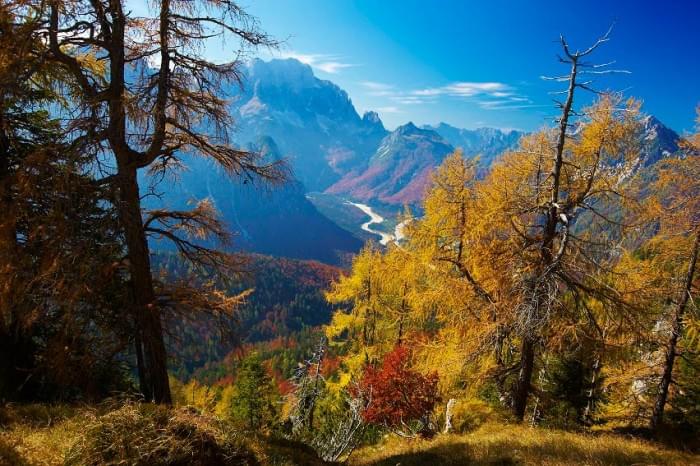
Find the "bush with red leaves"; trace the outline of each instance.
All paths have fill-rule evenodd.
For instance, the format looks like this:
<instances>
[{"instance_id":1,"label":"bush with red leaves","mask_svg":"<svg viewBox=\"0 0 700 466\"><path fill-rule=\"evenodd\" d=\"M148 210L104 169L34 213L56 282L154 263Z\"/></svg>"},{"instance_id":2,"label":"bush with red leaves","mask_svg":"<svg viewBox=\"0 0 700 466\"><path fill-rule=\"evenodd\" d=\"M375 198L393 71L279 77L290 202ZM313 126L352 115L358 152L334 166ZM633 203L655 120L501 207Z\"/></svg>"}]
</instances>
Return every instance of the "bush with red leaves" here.
<instances>
[{"instance_id":1,"label":"bush with red leaves","mask_svg":"<svg viewBox=\"0 0 700 466\"><path fill-rule=\"evenodd\" d=\"M437 392L438 375L435 373L425 376L410 368L410 351L405 347L399 345L386 355L379 367L367 367L359 383L358 391L369 403L362 413L363 418L367 423L386 426L391 428L404 427L412 421L421 421L423 428L427 427L427 420L435 405L439 400Z\"/></svg>"}]
</instances>

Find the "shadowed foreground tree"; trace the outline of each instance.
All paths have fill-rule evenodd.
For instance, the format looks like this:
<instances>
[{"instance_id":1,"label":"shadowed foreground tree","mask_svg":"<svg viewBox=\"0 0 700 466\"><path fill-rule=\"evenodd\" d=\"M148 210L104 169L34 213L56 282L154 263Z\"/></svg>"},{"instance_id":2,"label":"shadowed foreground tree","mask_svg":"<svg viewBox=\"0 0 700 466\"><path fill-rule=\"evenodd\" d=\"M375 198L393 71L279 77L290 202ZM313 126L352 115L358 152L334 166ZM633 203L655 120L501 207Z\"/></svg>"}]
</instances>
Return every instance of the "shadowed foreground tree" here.
<instances>
[{"instance_id":1,"label":"shadowed foreground tree","mask_svg":"<svg viewBox=\"0 0 700 466\"><path fill-rule=\"evenodd\" d=\"M240 59L252 48L274 46L275 42L258 29L256 21L231 0L164 0L151 5L152 16L136 17L126 10L126 2L119 0L51 0L44 15L50 60L71 75L78 84L79 93L75 99L76 108L66 115L77 136L90 142L100 154L96 160L106 175L102 181L114 187L116 194L115 205L124 238L133 312L137 325L135 341L141 391L146 399L162 403L170 402L161 308L152 274L148 237L154 236L173 241L186 258L206 267L236 267L227 255L197 245L194 239L222 238L223 231L212 217L212 210L203 206L188 213L159 210L144 220L141 204L143 193L139 185L139 172L144 170L157 177L180 167L182 154L209 158L230 175L275 182L285 177L282 165L262 163L258 154L234 148L230 142L231 120L223 94L225 84L240 83ZM228 40L237 50L229 63L213 63L202 56L207 40ZM99 66L86 66L95 61Z\"/></svg>"},{"instance_id":2,"label":"shadowed foreground tree","mask_svg":"<svg viewBox=\"0 0 700 466\"><path fill-rule=\"evenodd\" d=\"M95 184L85 170L92 157L81 141L66 138L58 120L52 118L47 108L61 106L61 100L54 90L70 84L41 58L46 50L39 34L41 23L36 11L5 3L0 9L0 212L0 327L0 398L19 399L99 396L116 387L108 379L119 375L118 355L125 350L128 321L116 317L123 300L119 292L123 284L117 264L121 248L120 235L113 213L107 208L110 191Z\"/></svg>"}]
</instances>

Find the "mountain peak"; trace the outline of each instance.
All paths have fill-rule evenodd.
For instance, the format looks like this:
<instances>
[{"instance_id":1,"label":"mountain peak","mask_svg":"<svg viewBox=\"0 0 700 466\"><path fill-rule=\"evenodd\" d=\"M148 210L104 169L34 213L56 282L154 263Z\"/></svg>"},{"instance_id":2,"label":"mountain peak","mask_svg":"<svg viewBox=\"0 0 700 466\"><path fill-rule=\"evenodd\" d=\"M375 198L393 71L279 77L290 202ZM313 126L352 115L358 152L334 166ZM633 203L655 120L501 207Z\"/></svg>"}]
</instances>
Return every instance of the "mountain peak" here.
<instances>
[{"instance_id":1,"label":"mountain peak","mask_svg":"<svg viewBox=\"0 0 700 466\"><path fill-rule=\"evenodd\" d=\"M396 128L395 133L403 135L413 134L417 133L421 131L412 121L409 121L409 122Z\"/></svg>"},{"instance_id":2,"label":"mountain peak","mask_svg":"<svg viewBox=\"0 0 700 466\"><path fill-rule=\"evenodd\" d=\"M366 122L366 123L370 123L374 125L380 124L383 128L383 124L377 112L373 111L368 111L363 114L362 120Z\"/></svg>"},{"instance_id":3,"label":"mountain peak","mask_svg":"<svg viewBox=\"0 0 700 466\"><path fill-rule=\"evenodd\" d=\"M300 89L314 87L317 81L310 66L292 58L282 59L273 59L266 61L257 58L250 61L247 67L247 77L249 81L248 85L254 86L259 82L263 82L268 86L290 86L296 89Z\"/></svg>"},{"instance_id":4,"label":"mountain peak","mask_svg":"<svg viewBox=\"0 0 700 466\"><path fill-rule=\"evenodd\" d=\"M670 156L679 150L678 144L680 137L676 132L669 128L653 115L647 115L641 120L644 127L644 153L645 151L644 163L645 167L653 164L659 160Z\"/></svg>"}]
</instances>

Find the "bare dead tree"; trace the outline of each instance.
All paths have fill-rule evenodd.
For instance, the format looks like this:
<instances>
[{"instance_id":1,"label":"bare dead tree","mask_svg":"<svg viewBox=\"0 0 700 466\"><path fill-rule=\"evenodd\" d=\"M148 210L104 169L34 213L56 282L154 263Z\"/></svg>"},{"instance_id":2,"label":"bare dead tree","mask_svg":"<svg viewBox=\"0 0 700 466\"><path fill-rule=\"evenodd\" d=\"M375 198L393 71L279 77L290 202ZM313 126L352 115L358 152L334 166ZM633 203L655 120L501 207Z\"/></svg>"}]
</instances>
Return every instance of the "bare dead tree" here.
<instances>
[{"instance_id":1,"label":"bare dead tree","mask_svg":"<svg viewBox=\"0 0 700 466\"><path fill-rule=\"evenodd\" d=\"M331 462L339 461L341 458L348 459L358 444L360 435L364 430L366 425L362 417L362 412L371 402L371 397L353 396L346 398L347 409L334 424L332 429L318 435L312 440L312 444L323 460Z\"/></svg>"},{"instance_id":2,"label":"bare dead tree","mask_svg":"<svg viewBox=\"0 0 700 466\"><path fill-rule=\"evenodd\" d=\"M560 62L570 66L569 74L542 78L567 84L564 101L554 101L561 111L553 138L551 170L546 176L537 176L535 191L548 197L547 201L539 208L538 219L529 231L518 231L524 240L525 248L537 252L532 272L524 277L521 286L521 299L516 313L518 317L518 330L521 337L520 358L518 376L513 395L513 413L519 419L523 420L530 392L539 332L545 325L557 307L561 286L577 288L584 287L584 275L573 262L565 264L567 255L572 251L574 239L571 230L575 217L583 210L592 209L593 199L601 194L593 189L594 182L604 167L604 147L598 148L598 156L586 175L587 181L579 192L562 194L561 189L565 175L566 155L566 140L571 138L574 119L580 115L574 108L575 95L579 89L604 94L592 87L593 80L581 77L627 72L609 68L614 62L599 64L590 63L584 60L610 39L611 28L588 49L573 51L563 35L559 37L563 55L558 57ZM584 248L576 248L578 253ZM544 153L538 157L547 157Z\"/></svg>"},{"instance_id":3,"label":"bare dead tree","mask_svg":"<svg viewBox=\"0 0 700 466\"><path fill-rule=\"evenodd\" d=\"M292 430L295 435L300 435L307 431L311 432L314 428L314 415L316 403L320 396L322 387L323 377L321 373L321 369L325 355L327 342L325 337L322 337L319 342L314 351L311 358L301 363L294 373L292 378L292 382L295 388L293 393L295 400L295 404L292 413L290 417L292 421Z\"/></svg>"}]
</instances>

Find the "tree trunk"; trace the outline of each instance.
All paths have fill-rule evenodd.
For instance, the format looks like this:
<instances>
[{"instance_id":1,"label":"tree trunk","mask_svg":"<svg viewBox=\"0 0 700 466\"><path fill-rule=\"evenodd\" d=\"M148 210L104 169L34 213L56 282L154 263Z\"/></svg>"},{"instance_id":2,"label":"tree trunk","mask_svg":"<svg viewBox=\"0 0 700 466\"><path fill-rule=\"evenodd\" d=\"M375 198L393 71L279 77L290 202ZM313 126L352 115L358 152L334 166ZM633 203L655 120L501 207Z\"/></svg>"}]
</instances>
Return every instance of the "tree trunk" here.
<instances>
[{"instance_id":1,"label":"tree trunk","mask_svg":"<svg viewBox=\"0 0 700 466\"><path fill-rule=\"evenodd\" d=\"M147 381L147 377L145 371L145 366L143 352L143 347L140 329L137 324L135 330L134 344L137 363L137 370L139 382L139 388L141 393L145 399L152 399L153 396L150 390L150 385Z\"/></svg>"},{"instance_id":2,"label":"tree trunk","mask_svg":"<svg viewBox=\"0 0 700 466\"><path fill-rule=\"evenodd\" d=\"M561 172L567 131L570 117L572 112L578 69L577 57L571 57L572 61L566 100L562 105L562 115L559 121L559 129L551 174L552 184L550 196L550 205L546 213L542 242L539 251L540 255L539 274L550 274L549 268L554 262L553 248L558 234L557 229L560 220L558 207L560 190ZM523 338L521 353L520 370L513 401L513 412L518 420L523 420L531 387L531 379L534 362L534 340L532 336L525 334ZM533 305L533 312L539 313L542 302L541 292L535 288L537 298ZM537 279L550 280L550 276L541 276ZM532 286L539 287L538 282Z\"/></svg>"},{"instance_id":3,"label":"tree trunk","mask_svg":"<svg viewBox=\"0 0 700 466\"><path fill-rule=\"evenodd\" d=\"M6 122L4 118L4 98L0 103L0 159L0 211L2 215L0 219L0 277L2 285L0 289L0 397L15 397L15 389L19 386L16 359L20 350L17 344L21 325L17 322L16 307L14 296L17 285L13 283L17 269L14 263L16 256L16 220L14 215L12 189L13 178L10 165L10 141L7 133Z\"/></svg>"},{"instance_id":4,"label":"tree trunk","mask_svg":"<svg viewBox=\"0 0 700 466\"><path fill-rule=\"evenodd\" d=\"M664 367L657 397L650 422L650 427L652 431L656 431L662 423L665 406L667 401L669 388L672 381L674 363L677 353L677 347L678 341L682 333L682 320L688 301L690 295L697 262L700 248L700 226L695 231L695 238L682 293L672 316L672 325L671 334L667 344Z\"/></svg>"},{"instance_id":5,"label":"tree trunk","mask_svg":"<svg viewBox=\"0 0 700 466\"><path fill-rule=\"evenodd\" d=\"M602 367L603 350L605 343L602 344L603 348L598 352L596 354L592 369L592 373L589 387L587 391L587 401L583 416L583 423L589 426L593 424L593 413L595 409L596 392L599 378Z\"/></svg>"},{"instance_id":6,"label":"tree trunk","mask_svg":"<svg viewBox=\"0 0 700 466\"><path fill-rule=\"evenodd\" d=\"M513 399L513 412L517 420L523 421L527 405L528 398L530 391L531 381L534 365L534 342L531 337L525 336L522 343L521 350L520 370Z\"/></svg>"},{"instance_id":7,"label":"tree trunk","mask_svg":"<svg viewBox=\"0 0 700 466\"><path fill-rule=\"evenodd\" d=\"M16 231L16 221L14 213L12 189L13 177L11 173L10 150L10 140L7 134L8 130L4 116L4 102L0 100L0 210L2 214L0 218L0 272L3 277L3 284L10 284L14 271L13 263L16 257L17 238ZM8 323L11 316L12 302L13 286L5 286L0 292L0 331Z\"/></svg>"},{"instance_id":8,"label":"tree trunk","mask_svg":"<svg viewBox=\"0 0 700 466\"><path fill-rule=\"evenodd\" d=\"M143 356L139 369L139 376L146 379L140 381L141 386L146 388L143 394L146 400L158 403L171 404L171 398L167 370L167 359L160 313L155 301L155 295L151 273L150 254L143 223L135 154L128 146L126 108L125 69L126 29L127 19L120 0L110 0L111 28L110 54L109 119L107 137L117 162L119 197L117 209L119 220L124 232L129 263L135 321L139 328Z\"/></svg>"},{"instance_id":9,"label":"tree trunk","mask_svg":"<svg viewBox=\"0 0 700 466\"><path fill-rule=\"evenodd\" d=\"M118 213L124 232L127 246L133 296L133 303L136 322L139 328L143 353L139 375L143 374L146 380L140 384L147 387L143 395L149 401L170 404L171 400L167 370L167 361L160 312L155 302L155 295L151 273L150 255L142 219L138 184L135 169L120 175L120 194Z\"/></svg>"}]
</instances>

